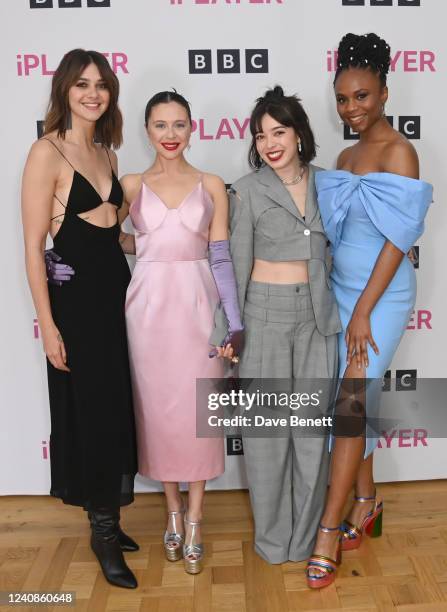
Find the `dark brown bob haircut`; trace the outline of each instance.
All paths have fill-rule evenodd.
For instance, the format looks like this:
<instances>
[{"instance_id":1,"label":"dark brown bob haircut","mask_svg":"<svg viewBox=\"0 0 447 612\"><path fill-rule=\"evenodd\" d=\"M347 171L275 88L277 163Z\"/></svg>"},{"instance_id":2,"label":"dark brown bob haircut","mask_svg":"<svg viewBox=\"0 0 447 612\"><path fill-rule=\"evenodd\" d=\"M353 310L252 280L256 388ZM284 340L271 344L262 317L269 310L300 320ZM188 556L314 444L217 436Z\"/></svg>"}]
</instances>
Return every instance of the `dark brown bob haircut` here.
<instances>
[{"instance_id":1,"label":"dark brown bob haircut","mask_svg":"<svg viewBox=\"0 0 447 612\"><path fill-rule=\"evenodd\" d=\"M258 169L265 165L256 148L256 135L262 131L262 119L266 113L285 127L292 127L301 140L301 152L298 151L299 159L306 165L312 161L316 155L316 146L314 136L310 126L308 117L298 97L294 95L290 96L285 95L283 90L280 86L276 86L272 89L267 90L263 97L258 98L250 118L250 129L252 137L252 141L250 146L248 160L251 168Z\"/></svg>"},{"instance_id":2,"label":"dark brown bob haircut","mask_svg":"<svg viewBox=\"0 0 447 612\"><path fill-rule=\"evenodd\" d=\"M77 81L84 70L91 64L95 64L110 94L110 100L108 108L96 123L95 140L108 147L118 148L122 143L122 115L118 106L119 82L112 70L106 58L99 52L90 50L75 49L68 52L62 59L53 76L50 99L44 123L44 135L57 130L57 136L64 139L66 131L71 124L71 118L68 98L69 90Z\"/></svg>"}]
</instances>

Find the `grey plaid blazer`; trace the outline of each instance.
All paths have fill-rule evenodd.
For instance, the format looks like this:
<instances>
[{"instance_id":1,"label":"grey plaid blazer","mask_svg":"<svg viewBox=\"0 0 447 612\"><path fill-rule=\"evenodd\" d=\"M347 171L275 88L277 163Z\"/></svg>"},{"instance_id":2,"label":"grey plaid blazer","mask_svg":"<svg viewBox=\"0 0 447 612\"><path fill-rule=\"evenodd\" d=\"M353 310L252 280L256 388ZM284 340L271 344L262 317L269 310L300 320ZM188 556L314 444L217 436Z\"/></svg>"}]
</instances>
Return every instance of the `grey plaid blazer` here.
<instances>
[{"instance_id":1,"label":"grey plaid blazer","mask_svg":"<svg viewBox=\"0 0 447 612\"><path fill-rule=\"evenodd\" d=\"M322 335L327 336L342 331L338 311L329 276L328 242L324 231L318 206L315 185L315 172L322 169L310 164L309 170L305 212L306 218L303 218L289 193L276 174L269 166L264 166L260 169L245 176L235 182L230 189L230 246L237 284L240 309L243 316L246 293L252 270L254 258L270 261L286 261L307 260L311 298L318 330ZM215 315L215 328L210 339L210 344L219 345L226 335L228 324L222 309L218 304Z\"/></svg>"}]
</instances>

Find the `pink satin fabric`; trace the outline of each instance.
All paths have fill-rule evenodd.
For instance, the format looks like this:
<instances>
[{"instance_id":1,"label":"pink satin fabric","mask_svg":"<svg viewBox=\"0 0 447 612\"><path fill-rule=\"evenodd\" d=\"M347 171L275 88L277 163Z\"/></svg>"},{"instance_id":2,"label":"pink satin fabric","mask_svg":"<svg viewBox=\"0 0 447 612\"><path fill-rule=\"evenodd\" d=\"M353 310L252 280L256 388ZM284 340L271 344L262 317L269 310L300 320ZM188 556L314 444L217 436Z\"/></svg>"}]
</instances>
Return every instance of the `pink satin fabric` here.
<instances>
[{"instance_id":1,"label":"pink satin fabric","mask_svg":"<svg viewBox=\"0 0 447 612\"><path fill-rule=\"evenodd\" d=\"M196 438L196 378L219 378L224 374L221 360L208 358L210 348L209 339L214 323L214 311L219 298L207 257L209 227L213 214L213 203L201 181L176 209L169 209L145 183L130 208L130 215L135 231L137 261L127 293L126 306L126 317L137 432L139 473L156 480L190 482L216 477L224 472L224 447L222 438Z\"/></svg>"}]
</instances>

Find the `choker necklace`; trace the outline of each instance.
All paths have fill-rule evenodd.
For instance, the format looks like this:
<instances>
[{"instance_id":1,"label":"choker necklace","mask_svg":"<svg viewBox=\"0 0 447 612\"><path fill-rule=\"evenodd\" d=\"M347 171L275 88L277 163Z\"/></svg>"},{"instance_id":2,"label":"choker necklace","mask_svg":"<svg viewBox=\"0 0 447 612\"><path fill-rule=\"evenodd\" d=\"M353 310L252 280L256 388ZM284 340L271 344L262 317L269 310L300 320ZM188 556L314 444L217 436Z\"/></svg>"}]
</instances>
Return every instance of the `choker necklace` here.
<instances>
[{"instance_id":1,"label":"choker necklace","mask_svg":"<svg viewBox=\"0 0 447 612\"><path fill-rule=\"evenodd\" d=\"M286 186L290 186L295 185L301 182L303 178L305 170L305 166L303 165L300 170L300 173L289 181L286 179L280 179L282 183Z\"/></svg>"}]
</instances>

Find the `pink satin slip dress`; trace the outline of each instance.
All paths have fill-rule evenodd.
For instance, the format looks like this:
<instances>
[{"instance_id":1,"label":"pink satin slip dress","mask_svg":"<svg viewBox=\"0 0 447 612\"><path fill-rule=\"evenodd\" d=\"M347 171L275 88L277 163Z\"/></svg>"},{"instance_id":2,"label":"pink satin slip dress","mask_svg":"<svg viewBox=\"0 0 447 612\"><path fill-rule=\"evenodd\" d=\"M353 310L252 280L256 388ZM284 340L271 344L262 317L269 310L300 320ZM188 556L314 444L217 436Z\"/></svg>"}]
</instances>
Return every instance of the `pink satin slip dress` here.
<instances>
[{"instance_id":1,"label":"pink satin slip dress","mask_svg":"<svg viewBox=\"0 0 447 612\"><path fill-rule=\"evenodd\" d=\"M137 434L138 454L138 470L141 475L160 481L191 482L216 477L224 472L224 447L222 438L196 438L196 378L219 378L224 374L221 359L209 358L209 339L214 323L214 312L219 298L207 257L209 230L214 208L213 202L200 180L192 192L187 195L177 208L169 208L143 181L139 194L131 205L129 214L135 229L136 264L126 298L126 318Z\"/></svg>"}]
</instances>

